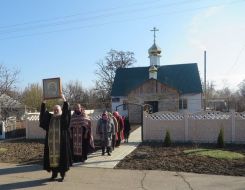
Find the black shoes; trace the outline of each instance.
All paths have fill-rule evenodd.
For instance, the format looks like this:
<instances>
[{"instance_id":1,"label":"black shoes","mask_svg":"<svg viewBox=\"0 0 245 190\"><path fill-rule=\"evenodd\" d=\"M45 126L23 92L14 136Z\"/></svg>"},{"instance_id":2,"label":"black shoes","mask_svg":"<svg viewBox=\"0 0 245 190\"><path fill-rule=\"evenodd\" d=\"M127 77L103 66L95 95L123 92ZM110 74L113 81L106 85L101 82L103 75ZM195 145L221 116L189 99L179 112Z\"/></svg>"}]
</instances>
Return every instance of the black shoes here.
<instances>
[{"instance_id":1,"label":"black shoes","mask_svg":"<svg viewBox=\"0 0 245 190\"><path fill-rule=\"evenodd\" d=\"M52 172L52 177L51 175L50 181L54 181L58 176L58 172ZM57 180L60 182L63 182L65 175L65 173L61 172L60 174L61 178Z\"/></svg>"},{"instance_id":2,"label":"black shoes","mask_svg":"<svg viewBox=\"0 0 245 190\"><path fill-rule=\"evenodd\" d=\"M52 172L52 177L51 175L50 181L53 181L57 178L58 174L57 172Z\"/></svg>"},{"instance_id":3,"label":"black shoes","mask_svg":"<svg viewBox=\"0 0 245 190\"><path fill-rule=\"evenodd\" d=\"M107 152L108 156L111 156L110 152ZM105 154L105 152L102 152L102 156L106 155Z\"/></svg>"},{"instance_id":4,"label":"black shoes","mask_svg":"<svg viewBox=\"0 0 245 190\"><path fill-rule=\"evenodd\" d=\"M111 155L110 153L112 152L112 149L109 147L106 148L106 154L107 152L108 156L112 156ZM102 152L102 156L106 155L105 154L105 149L103 147Z\"/></svg>"},{"instance_id":5,"label":"black shoes","mask_svg":"<svg viewBox=\"0 0 245 190\"><path fill-rule=\"evenodd\" d=\"M61 177L58 181L61 182L63 182L65 175L65 173L60 173Z\"/></svg>"}]
</instances>

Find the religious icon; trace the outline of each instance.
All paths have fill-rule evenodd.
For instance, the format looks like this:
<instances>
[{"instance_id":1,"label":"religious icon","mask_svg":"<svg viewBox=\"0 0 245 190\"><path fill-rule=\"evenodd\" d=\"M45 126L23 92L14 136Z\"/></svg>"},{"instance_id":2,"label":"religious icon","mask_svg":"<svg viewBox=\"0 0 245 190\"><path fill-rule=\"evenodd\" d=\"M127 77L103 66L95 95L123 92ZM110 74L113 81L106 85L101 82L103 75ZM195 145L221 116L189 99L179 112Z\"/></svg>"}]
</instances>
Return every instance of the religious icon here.
<instances>
[{"instance_id":1,"label":"religious icon","mask_svg":"<svg viewBox=\"0 0 245 190\"><path fill-rule=\"evenodd\" d=\"M61 98L61 82L60 78L51 78L47 79L43 79L43 98L46 99L52 99Z\"/></svg>"}]
</instances>

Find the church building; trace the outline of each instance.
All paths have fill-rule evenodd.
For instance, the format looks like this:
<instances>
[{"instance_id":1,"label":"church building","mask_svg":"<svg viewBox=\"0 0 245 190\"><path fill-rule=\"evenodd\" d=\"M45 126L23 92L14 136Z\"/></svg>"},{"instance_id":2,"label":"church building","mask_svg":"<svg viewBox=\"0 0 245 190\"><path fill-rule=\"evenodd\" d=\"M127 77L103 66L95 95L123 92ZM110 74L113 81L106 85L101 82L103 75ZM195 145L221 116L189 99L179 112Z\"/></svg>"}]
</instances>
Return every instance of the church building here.
<instances>
[{"instance_id":1,"label":"church building","mask_svg":"<svg viewBox=\"0 0 245 190\"><path fill-rule=\"evenodd\" d=\"M121 115L129 116L130 121L133 123L138 123L141 119L142 108L146 105L150 105L151 111L154 112L166 111L177 112L181 111L196 112L201 111L202 95L202 87L198 69L197 63L191 63L171 65L160 65L161 50L157 45L155 41L155 36L156 28L154 28L154 43L148 50L150 62L149 66L142 67L122 68L117 69L112 88L111 98L112 104L112 111L118 110Z\"/></svg>"}]
</instances>

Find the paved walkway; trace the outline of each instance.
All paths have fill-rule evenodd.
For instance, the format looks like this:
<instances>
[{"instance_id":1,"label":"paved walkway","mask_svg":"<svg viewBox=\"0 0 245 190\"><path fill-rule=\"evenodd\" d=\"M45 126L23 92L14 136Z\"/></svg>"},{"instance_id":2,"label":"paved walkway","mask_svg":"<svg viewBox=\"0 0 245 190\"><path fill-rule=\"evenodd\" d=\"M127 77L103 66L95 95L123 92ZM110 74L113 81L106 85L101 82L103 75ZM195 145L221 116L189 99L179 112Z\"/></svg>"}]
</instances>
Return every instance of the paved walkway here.
<instances>
[{"instance_id":1,"label":"paved walkway","mask_svg":"<svg viewBox=\"0 0 245 190\"><path fill-rule=\"evenodd\" d=\"M121 160L129 154L135 149L137 148L141 141L141 127L140 127L130 134L129 143L121 143L120 147L116 148L115 149L112 153L111 156L107 156L107 154L104 156L101 155L101 150L99 150L88 156L88 158L86 162L81 164L82 163L75 164L75 166L87 167L106 168L114 168L120 161Z\"/></svg>"},{"instance_id":2,"label":"paved walkway","mask_svg":"<svg viewBox=\"0 0 245 190\"><path fill-rule=\"evenodd\" d=\"M245 190L245 177L219 176L177 172L134 170L124 170L114 169L96 168L76 167L72 167L70 171L67 172L67 176L63 182L54 181L52 182L48 180L51 174L44 171L40 165L18 165L4 164L0 163L0 190L20 189L35 190L82 190L80 189L89 190L123 190L127 189L132 190L214 190Z\"/></svg>"},{"instance_id":3,"label":"paved walkway","mask_svg":"<svg viewBox=\"0 0 245 190\"><path fill-rule=\"evenodd\" d=\"M57 181L49 181L51 174L44 171L40 165L19 165L0 163L0 190L21 189L25 189L30 190L34 189L51 190L79 190L83 189L90 190L123 190L127 189L134 190L205 190L209 189L222 190L245 190L245 177L220 176L178 172L134 170L108 169L114 167L117 163L138 146L141 138L141 130L140 128L131 134L130 141L128 144L124 143L112 153L112 156L101 156L101 151L92 154L84 164L77 164L68 171L65 179L62 183Z\"/></svg>"}]
</instances>

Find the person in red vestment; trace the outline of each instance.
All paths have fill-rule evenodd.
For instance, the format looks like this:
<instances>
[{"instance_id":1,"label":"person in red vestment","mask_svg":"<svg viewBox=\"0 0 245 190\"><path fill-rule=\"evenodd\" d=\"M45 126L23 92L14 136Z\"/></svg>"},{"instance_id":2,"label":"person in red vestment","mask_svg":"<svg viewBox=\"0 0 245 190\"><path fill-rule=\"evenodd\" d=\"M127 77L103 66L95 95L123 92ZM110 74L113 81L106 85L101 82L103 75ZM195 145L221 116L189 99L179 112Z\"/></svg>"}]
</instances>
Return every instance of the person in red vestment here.
<instances>
[{"instance_id":1,"label":"person in red vestment","mask_svg":"<svg viewBox=\"0 0 245 190\"><path fill-rule=\"evenodd\" d=\"M72 135L72 143L73 161L76 162L83 162L87 160L87 156L90 151L94 149L94 145L92 132L91 127L91 122L89 118L87 118L85 113L84 108L82 108L80 104L76 104L74 107L74 112L71 117L70 126L71 131Z\"/></svg>"},{"instance_id":2,"label":"person in red vestment","mask_svg":"<svg viewBox=\"0 0 245 190\"><path fill-rule=\"evenodd\" d=\"M113 116L116 118L118 126L117 136L116 147L120 146L121 142L123 139L123 131L124 125L122 117L120 116L118 112L114 111L116 112L113 112Z\"/></svg>"}]
</instances>

